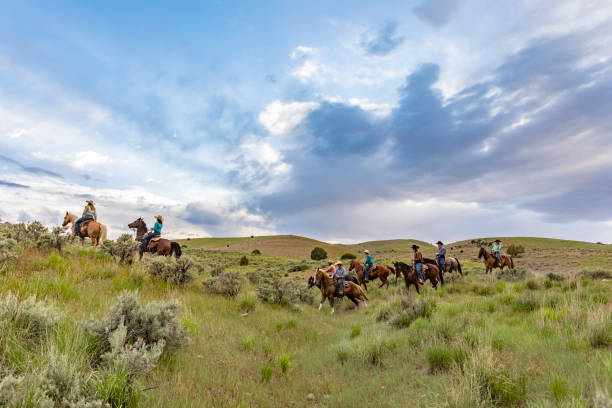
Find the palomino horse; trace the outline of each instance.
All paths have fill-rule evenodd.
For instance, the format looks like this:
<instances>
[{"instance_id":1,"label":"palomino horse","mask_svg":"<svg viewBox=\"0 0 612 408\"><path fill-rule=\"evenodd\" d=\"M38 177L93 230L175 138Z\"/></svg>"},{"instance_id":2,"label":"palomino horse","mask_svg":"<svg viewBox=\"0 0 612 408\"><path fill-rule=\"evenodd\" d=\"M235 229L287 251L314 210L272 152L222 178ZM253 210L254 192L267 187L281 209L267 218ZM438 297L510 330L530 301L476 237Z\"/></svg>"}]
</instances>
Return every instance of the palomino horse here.
<instances>
[{"instance_id":1,"label":"palomino horse","mask_svg":"<svg viewBox=\"0 0 612 408\"><path fill-rule=\"evenodd\" d=\"M515 268L514 267L513 261L511 256L504 254L500 254L500 256L502 263L501 265L498 264L497 259L493 254L488 252L484 247L481 247L478 254L478 259L482 258L485 265L486 274L492 272L493 268L500 268L502 271L505 266L511 269Z\"/></svg>"},{"instance_id":2,"label":"palomino horse","mask_svg":"<svg viewBox=\"0 0 612 408\"><path fill-rule=\"evenodd\" d=\"M326 299L328 299L332 309L331 313L334 314L334 298L336 297L340 298L344 296L338 292L338 291L336 282L321 269L317 268L315 275L310 277L308 281L308 287L309 289L314 286L318 286L320 288L322 297L320 302L319 309L321 309ZM367 300L369 300L358 285L351 281L345 281L344 285L344 295L350 299L358 307L358 300L364 301L364 306L367 307Z\"/></svg>"},{"instance_id":3,"label":"palomino horse","mask_svg":"<svg viewBox=\"0 0 612 408\"><path fill-rule=\"evenodd\" d=\"M158 255L169 256L175 255L178 259L182 253L179 243L156 237L155 241L149 240L146 250L146 252L151 252ZM146 224L142 218L139 218L128 225L128 228L136 228L136 241L141 241L148 230ZM140 259L142 258L144 250L140 247L139 251Z\"/></svg>"},{"instance_id":4,"label":"palomino horse","mask_svg":"<svg viewBox=\"0 0 612 408\"><path fill-rule=\"evenodd\" d=\"M414 285L419 294L418 281L418 276L414 265L409 265L402 262L394 262L395 268L401 272L404 276L407 290L410 285ZM440 277L440 270L438 266L434 264L423 264L422 272L425 281L429 280L431 283L433 288L437 289L438 278Z\"/></svg>"},{"instance_id":5,"label":"palomino horse","mask_svg":"<svg viewBox=\"0 0 612 408\"><path fill-rule=\"evenodd\" d=\"M387 278L391 272L387 266L381 265L370 268L372 269L369 272L369 280L373 280L378 278L382 281L378 288L380 288L386 284L388 289L389 285ZM358 279L360 284L364 286L364 287L367 292L367 285L365 281L365 275L364 266L360 263L353 259L350 263L349 271L355 270Z\"/></svg>"},{"instance_id":6,"label":"palomino horse","mask_svg":"<svg viewBox=\"0 0 612 408\"><path fill-rule=\"evenodd\" d=\"M85 243L85 237L89 237L91 240L94 248L101 242L105 241L107 238L107 228L105 225L92 220L86 224L81 224L80 231L81 242L84 247ZM79 218L77 215L70 213L67 210L62 224L62 226L66 226L68 223L72 223L71 231L74 235L75 221ZM73 242L74 236L73 234L71 238L71 243Z\"/></svg>"}]
</instances>

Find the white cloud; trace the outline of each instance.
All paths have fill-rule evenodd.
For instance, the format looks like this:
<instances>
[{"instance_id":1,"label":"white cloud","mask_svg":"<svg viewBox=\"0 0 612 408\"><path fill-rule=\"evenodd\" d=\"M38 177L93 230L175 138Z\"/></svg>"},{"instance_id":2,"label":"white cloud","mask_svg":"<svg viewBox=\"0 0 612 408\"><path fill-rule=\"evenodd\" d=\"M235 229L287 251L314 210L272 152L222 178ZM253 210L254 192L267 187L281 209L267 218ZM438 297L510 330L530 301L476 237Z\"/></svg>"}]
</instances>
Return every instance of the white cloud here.
<instances>
[{"instance_id":1,"label":"white cloud","mask_svg":"<svg viewBox=\"0 0 612 408\"><path fill-rule=\"evenodd\" d=\"M301 82L305 82L312 77L320 70L320 66L312 61L308 60L301 65L296 68L292 73L292 75L299 79Z\"/></svg>"},{"instance_id":2,"label":"white cloud","mask_svg":"<svg viewBox=\"0 0 612 408\"><path fill-rule=\"evenodd\" d=\"M76 169L83 169L90 166L106 163L110 160L108 157L100 153L93 151L83 151L75 154L76 159L72 161L72 167Z\"/></svg>"},{"instance_id":3,"label":"white cloud","mask_svg":"<svg viewBox=\"0 0 612 408\"><path fill-rule=\"evenodd\" d=\"M271 134L276 135L286 134L295 128L310 112L318 107L320 103L314 102L295 102L284 104L279 101L274 101L266 107L264 111L259 114L259 121Z\"/></svg>"},{"instance_id":4,"label":"white cloud","mask_svg":"<svg viewBox=\"0 0 612 408\"><path fill-rule=\"evenodd\" d=\"M300 59L311 56L315 53L315 49L310 47L300 45L295 48L290 55L290 58L295 60Z\"/></svg>"}]
</instances>

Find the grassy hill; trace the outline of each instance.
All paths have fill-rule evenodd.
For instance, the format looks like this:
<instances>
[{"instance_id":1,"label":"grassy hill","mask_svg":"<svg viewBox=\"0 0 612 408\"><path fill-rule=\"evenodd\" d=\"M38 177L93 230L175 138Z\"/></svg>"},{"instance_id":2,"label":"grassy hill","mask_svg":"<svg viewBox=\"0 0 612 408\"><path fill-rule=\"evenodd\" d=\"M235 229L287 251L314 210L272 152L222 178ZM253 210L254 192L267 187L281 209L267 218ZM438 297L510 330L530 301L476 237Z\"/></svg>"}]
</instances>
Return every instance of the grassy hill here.
<instances>
[{"instance_id":1,"label":"grassy hill","mask_svg":"<svg viewBox=\"0 0 612 408\"><path fill-rule=\"evenodd\" d=\"M306 290L306 282L317 262L277 256L247 256L250 264L240 266L241 253L190 248L195 241L204 248L241 243L246 240L189 241L182 263L146 256L143 262L118 262L114 251L69 246L60 253L36 237L13 242L0 235L0 405L21 407L62 406L61 396L129 407L290 407L394 407L398 406L499 407L537 406L586 407L606 406L612 395L612 315L611 288L610 273L546 277L483 275L481 265L465 261L464 276L447 275L445 287L435 290L427 283L419 295L398 283L385 290L370 286L368 307L354 308L350 302L338 299L334 315L328 305L318 311L319 289ZM152 337L145 325L172 338L159 322L176 322L190 340L174 348L166 347L157 360L154 349L140 348L134 338L127 348L104 352L88 330L90 318L103 319L106 315L137 329L139 336ZM116 317L139 308L126 297L117 305L116 297L136 290L148 318L124 320ZM196 273L194 280L180 285L164 279L188 266ZM394 247L384 242L368 245L381 256ZM468 244L457 244L454 250L473 250ZM115 343L123 339L118 329L112 337ZM530 250L557 250L534 245ZM39 304L28 303L28 296L35 296ZM63 387L59 396L51 391ZM290 236L293 243L303 241Z\"/></svg>"}]
</instances>

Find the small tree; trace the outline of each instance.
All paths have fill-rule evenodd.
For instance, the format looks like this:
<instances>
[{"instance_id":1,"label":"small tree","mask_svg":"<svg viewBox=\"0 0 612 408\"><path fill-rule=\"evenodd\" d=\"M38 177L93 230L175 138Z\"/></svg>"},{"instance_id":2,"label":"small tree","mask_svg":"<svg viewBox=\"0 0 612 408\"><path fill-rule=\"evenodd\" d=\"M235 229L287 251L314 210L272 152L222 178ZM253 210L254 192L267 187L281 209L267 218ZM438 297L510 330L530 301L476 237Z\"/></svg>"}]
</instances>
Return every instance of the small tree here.
<instances>
[{"instance_id":1,"label":"small tree","mask_svg":"<svg viewBox=\"0 0 612 408\"><path fill-rule=\"evenodd\" d=\"M511 244L507 249L507 253L512 256L518 257L525 252L524 246L520 245Z\"/></svg>"},{"instance_id":2,"label":"small tree","mask_svg":"<svg viewBox=\"0 0 612 408\"><path fill-rule=\"evenodd\" d=\"M248 258L246 256L242 256L240 260L240 264L241 266L245 266L249 264Z\"/></svg>"},{"instance_id":3,"label":"small tree","mask_svg":"<svg viewBox=\"0 0 612 408\"><path fill-rule=\"evenodd\" d=\"M311 259L314 260L322 260L327 258L327 253L323 248L319 247L315 247L311 252Z\"/></svg>"},{"instance_id":4,"label":"small tree","mask_svg":"<svg viewBox=\"0 0 612 408\"><path fill-rule=\"evenodd\" d=\"M261 255L261 251L257 249L254 249L251 253L251 255Z\"/></svg>"},{"instance_id":5,"label":"small tree","mask_svg":"<svg viewBox=\"0 0 612 408\"><path fill-rule=\"evenodd\" d=\"M355 255L351 253L346 253L341 256L341 259L356 259L356 255Z\"/></svg>"}]
</instances>

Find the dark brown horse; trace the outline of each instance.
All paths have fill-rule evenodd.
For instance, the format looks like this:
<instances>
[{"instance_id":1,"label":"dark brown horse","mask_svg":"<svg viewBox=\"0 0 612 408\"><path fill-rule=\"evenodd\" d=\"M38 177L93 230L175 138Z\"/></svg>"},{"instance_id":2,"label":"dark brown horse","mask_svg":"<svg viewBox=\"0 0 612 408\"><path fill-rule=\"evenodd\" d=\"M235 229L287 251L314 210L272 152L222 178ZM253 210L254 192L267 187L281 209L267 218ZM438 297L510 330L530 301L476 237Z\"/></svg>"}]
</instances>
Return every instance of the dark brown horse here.
<instances>
[{"instance_id":1,"label":"dark brown horse","mask_svg":"<svg viewBox=\"0 0 612 408\"><path fill-rule=\"evenodd\" d=\"M315 286L319 287L322 295L319 307L319 311L321 309L326 299L328 299L333 312L334 314L334 298L336 297L340 298L344 296L348 297L357 307L358 305L358 300L364 301L364 306L367 307L367 300L369 300L358 285L351 281L344 281L344 295L338 292L337 283L326 273L318 268L317 269L315 275L310 277L308 281L308 287L309 289Z\"/></svg>"},{"instance_id":2,"label":"dark brown horse","mask_svg":"<svg viewBox=\"0 0 612 408\"><path fill-rule=\"evenodd\" d=\"M418 285L418 276L414 265L409 265L405 263L401 262L394 262L395 269L400 271L404 276L406 287L408 290L410 285L414 285L418 293L420 293ZM425 281L429 280L431 283L433 288L437 290L438 279L440 275L440 271L438 266L434 264L423 264L423 269L422 271Z\"/></svg>"},{"instance_id":3,"label":"dark brown horse","mask_svg":"<svg viewBox=\"0 0 612 408\"><path fill-rule=\"evenodd\" d=\"M445 266L444 271L445 273L449 273L455 271L459 272L462 276L462 272L461 265L458 258L454 257L446 257L445 260ZM432 259L428 258L424 258L424 263L427 264L432 264L440 266L437 260Z\"/></svg>"},{"instance_id":4,"label":"dark brown horse","mask_svg":"<svg viewBox=\"0 0 612 408\"><path fill-rule=\"evenodd\" d=\"M175 255L177 259L181 256L182 252L180 245L176 242L172 242L166 239L155 237L149 241L145 252L150 252L158 255L169 256ZM142 218L139 218L128 225L128 228L136 228L136 241L141 241L148 230L146 224ZM139 251L140 259L142 258L144 250L140 247Z\"/></svg>"},{"instance_id":5,"label":"dark brown horse","mask_svg":"<svg viewBox=\"0 0 612 408\"><path fill-rule=\"evenodd\" d=\"M493 268L500 268L502 271L505 266L511 269L515 268L514 267L513 260L511 256L504 254L499 254L502 262L500 266L494 254L488 252L484 247L481 247L478 254L478 259L482 258L485 265L485 274L492 273Z\"/></svg>"},{"instance_id":6,"label":"dark brown horse","mask_svg":"<svg viewBox=\"0 0 612 408\"><path fill-rule=\"evenodd\" d=\"M391 272L388 267L381 265L372 267L369 272L369 279L370 281L374 280L378 278L382 281L378 288L380 288L386 284L388 289L389 285L388 277ZM365 273L363 265L357 261L353 259L350 263L349 271L355 270L358 279L360 284L364 286L364 287L367 292L367 285L365 281Z\"/></svg>"}]
</instances>

